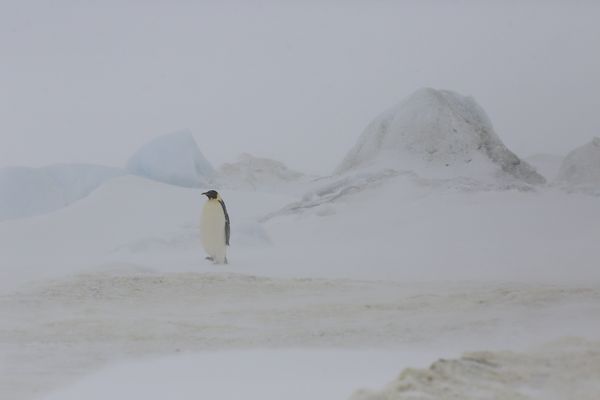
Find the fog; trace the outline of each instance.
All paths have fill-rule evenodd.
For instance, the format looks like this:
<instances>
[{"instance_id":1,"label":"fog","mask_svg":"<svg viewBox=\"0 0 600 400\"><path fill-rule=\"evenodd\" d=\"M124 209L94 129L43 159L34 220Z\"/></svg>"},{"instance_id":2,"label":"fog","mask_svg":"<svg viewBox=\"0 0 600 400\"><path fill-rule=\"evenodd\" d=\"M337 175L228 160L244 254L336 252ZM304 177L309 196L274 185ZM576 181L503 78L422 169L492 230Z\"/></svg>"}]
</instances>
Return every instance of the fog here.
<instances>
[{"instance_id":1,"label":"fog","mask_svg":"<svg viewBox=\"0 0 600 400\"><path fill-rule=\"evenodd\" d=\"M507 398L598 400L600 389L600 274L598 252L600 201L600 2L504 1L283 1L0 0L0 399L37 400L162 398L368 400Z\"/></svg>"},{"instance_id":2,"label":"fog","mask_svg":"<svg viewBox=\"0 0 600 400\"><path fill-rule=\"evenodd\" d=\"M16 165L37 166L60 162L87 162L121 166L138 146L156 136L184 128L191 130L207 158L216 166L242 152L277 158L305 171L325 173L334 168L372 118L422 86L452 90L473 96L484 107L505 144L523 157L538 152L563 154L600 133L599 121L594 115L600 107L600 56L597 50L600 40L600 4L595 2L451 2L229 2L7 1L0 6L0 166Z\"/></svg>"}]
</instances>

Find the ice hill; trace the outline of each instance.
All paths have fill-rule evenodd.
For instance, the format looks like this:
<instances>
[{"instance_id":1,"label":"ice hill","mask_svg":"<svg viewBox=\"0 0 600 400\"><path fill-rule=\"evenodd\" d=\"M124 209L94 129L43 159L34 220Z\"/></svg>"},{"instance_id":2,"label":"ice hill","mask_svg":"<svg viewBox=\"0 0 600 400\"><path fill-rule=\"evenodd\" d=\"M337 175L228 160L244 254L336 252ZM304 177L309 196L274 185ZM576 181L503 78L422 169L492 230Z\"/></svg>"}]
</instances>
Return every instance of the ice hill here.
<instances>
[{"instance_id":1,"label":"ice hill","mask_svg":"<svg viewBox=\"0 0 600 400\"><path fill-rule=\"evenodd\" d=\"M525 158L526 161L533 166L540 173L545 177L547 181L553 181L556 177L559 169L565 157L559 155L551 154L545 154L541 153L539 154L535 154Z\"/></svg>"},{"instance_id":2,"label":"ice hill","mask_svg":"<svg viewBox=\"0 0 600 400\"><path fill-rule=\"evenodd\" d=\"M386 111L370 123L337 169L338 174L361 169L371 166L386 166L398 170L412 170L425 177L469 177L484 180L510 178L529 184L543 184L545 180L535 169L518 157L505 146L496 134L488 117L480 106L471 98L449 91L426 88L417 91L396 106Z\"/></svg>"},{"instance_id":3,"label":"ice hill","mask_svg":"<svg viewBox=\"0 0 600 400\"><path fill-rule=\"evenodd\" d=\"M558 172L557 181L570 186L585 186L600 187L600 138L594 137L592 141L571 151L565 158Z\"/></svg>"},{"instance_id":4,"label":"ice hill","mask_svg":"<svg viewBox=\"0 0 600 400\"><path fill-rule=\"evenodd\" d=\"M309 178L302 173L291 169L281 162L267 158L261 158L245 153L239 156L235 162L225 163L219 168L218 173L220 183L226 187L229 187L246 190L266 190L293 189L293 186L306 182Z\"/></svg>"},{"instance_id":5,"label":"ice hill","mask_svg":"<svg viewBox=\"0 0 600 400\"><path fill-rule=\"evenodd\" d=\"M142 146L129 160L127 164L127 170L133 174L153 180L184 187L201 187L207 185L211 180L216 172L200 151L190 131L180 131L158 137Z\"/></svg>"},{"instance_id":6,"label":"ice hill","mask_svg":"<svg viewBox=\"0 0 600 400\"><path fill-rule=\"evenodd\" d=\"M10 219L37 215L56 210L66 206L84 197L106 181L110 179L124 174L123 170L116 168L85 164L59 164L39 168L17 167L8 167L0 169L0 220Z\"/></svg>"}]
</instances>

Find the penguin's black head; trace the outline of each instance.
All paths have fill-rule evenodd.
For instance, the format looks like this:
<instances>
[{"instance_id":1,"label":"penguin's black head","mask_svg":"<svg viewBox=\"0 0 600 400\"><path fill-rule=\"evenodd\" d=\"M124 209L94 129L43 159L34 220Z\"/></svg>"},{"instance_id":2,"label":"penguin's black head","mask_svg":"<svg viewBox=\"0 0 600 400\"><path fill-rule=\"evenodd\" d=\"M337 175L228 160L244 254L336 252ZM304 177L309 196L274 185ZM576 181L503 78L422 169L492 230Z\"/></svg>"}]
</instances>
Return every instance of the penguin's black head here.
<instances>
[{"instance_id":1,"label":"penguin's black head","mask_svg":"<svg viewBox=\"0 0 600 400\"><path fill-rule=\"evenodd\" d=\"M207 196L209 200L210 199L216 199L218 195L218 192L214 190L211 190L203 193L202 194Z\"/></svg>"}]
</instances>

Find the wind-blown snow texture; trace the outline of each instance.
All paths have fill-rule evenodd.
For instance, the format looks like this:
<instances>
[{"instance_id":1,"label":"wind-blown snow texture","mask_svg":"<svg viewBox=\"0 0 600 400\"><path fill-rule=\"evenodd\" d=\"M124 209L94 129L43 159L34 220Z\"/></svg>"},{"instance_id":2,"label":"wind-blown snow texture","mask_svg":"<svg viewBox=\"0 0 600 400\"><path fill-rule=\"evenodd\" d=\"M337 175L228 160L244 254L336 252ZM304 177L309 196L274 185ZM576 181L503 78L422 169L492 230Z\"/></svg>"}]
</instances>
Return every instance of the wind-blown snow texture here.
<instances>
[{"instance_id":1,"label":"wind-blown snow texture","mask_svg":"<svg viewBox=\"0 0 600 400\"><path fill-rule=\"evenodd\" d=\"M107 180L124 174L123 170L116 168L84 164L60 164L38 168L16 167L8 167L0 169L0 220L32 216L60 209L86 196Z\"/></svg>"},{"instance_id":2,"label":"wind-blown snow texture","mask_svg":"<svg viewBox=\"0 0 600 400\"><path fill-rule=\"evenodd\" d=\"M559 170L558 174L557 181L569 185L583 185L600 186L600 138L596 137L590 142L571 151L565 158Z\"/></svg>"},{"instance_id":3,"label":"wind-blown snow texture","mask_svg":"<svg viewBox=\"0 0 600 400\"><path fill-rule=\"evenodd\" d=\"M355 394L351 400L463 400L498 399L532 400L563 399L596 400L600 394L600 344L583 340L571 339L565 339L542 346L534 351L517 353L513 352L480 352L468 353L459 359L440 359L428 369L406 369L397 379L381 392L362 391Z\"/></svg>"},{"instance_id":4,"label":"wind-blown snow texture","mask_svg":"<svg viewBox=\"0 0 600 400\"><path fill-rule=\"evenodd\" d=\"M335 172L341 173L374 164L378 161L405 169L415 162L440 169L446 169L459 176L478 176L483 172L495 174L499 171L529 184L540 184L545 182L544 178L507 148L497 136L488 117L480 106L470 97L466 97L450 91L426 88L419 90L395 107L383 113L368 125L356 144Z\"/></svg>"},{"instance_id":5,"label":"wind-blown snow texture","mask_svg":"<svg viewBox=\"0 0 600 400\"><path fill-rule=\"evenodd\" d=\"M199 187L207 185L215 173L213 168L200 151L191 133L187 131L180 131L159 137L141 147L128 161L127 168L131 173L147 178L174 185L186 187Z\"/></svg>"}]
</instances>

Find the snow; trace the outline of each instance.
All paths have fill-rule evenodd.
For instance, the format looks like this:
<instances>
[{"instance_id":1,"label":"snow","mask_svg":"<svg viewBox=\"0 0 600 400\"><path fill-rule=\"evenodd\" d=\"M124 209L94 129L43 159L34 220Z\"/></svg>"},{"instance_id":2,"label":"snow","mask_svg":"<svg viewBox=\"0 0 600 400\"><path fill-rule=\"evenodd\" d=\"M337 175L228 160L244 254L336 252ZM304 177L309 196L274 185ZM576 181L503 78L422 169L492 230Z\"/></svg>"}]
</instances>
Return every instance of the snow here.
<instances>
[{"instance_id":1,"label":"snow","mask_svg":"<svg viewBox=\"0 0 600 400\"><path fill-rule=\"evenodd\" d=\"M109 180L89 196L65 208L43 216L0 222L0 251L3 256L0 280L0 360L0 397L13 399L60 398L93 397L97 393L145 394L179 390L180 397L196 395L200 382L190 371L212 370L216 384L205 389L215 399L236 396L234 385L218 384L246 376L256 385L248 387L248 398L281 398L282 383L265 389L267 377L277 364L301 383L316 385L312 398L348 398L358 387L381 387L405 366L424 367L439 357L458 357L463 351L488 350L528 351L528 346L570 336L598 340L600 303L600 272L597 268L598 224L590 224L600 211L596 198L549 187L534 190L503 189L463 179L426 179L409 172L365 173L318 180L307 198L254 190L221 190L233 222L229 265L216 267L204 259L197 231L202 202L201 189L177 187L129 175ZM317 383L317 375L293 361L292 349L313 354L302 365L329 365L335 370L331 383ZM345 360L348 351L363 351L373 357L368 363L350 370L334 363L333 349ZM256 352L233 373L224 366L249 350ZM377 364L377 382L360 374ZM386 354L413 354L393 362ZM271 357L273 361L251 363L262 354Z\"/></svg>"},{"instance_id":2,"label":"snow","mask_svg":"<svg viewBox=\"0 0 600 400\"><path fill-rule=\"evenodd\" d=\"M337 169L338 174L379 163L389 167L412 170L427 177L455 177L460 176L475 177L479 179L503 179L507 176L531 184L540 184L545 182L544 178L536 172L534 168L520 159L505 146L496 134L488 117L480 106L471 98L450 91L425 88L417 91L401 103L380 115L368 125L356 144L350 151Z\"/></svg>"},{"instance_id":3,"label":"snow","mask_svg":"<svg viewBox=\"0 0 600 400\"><path fill-rule=\"evenodd\" d=\"M301 189L309 178L302 173L291 169L281 162L271 159L258 157L245 153L240 155L235 162L226 163L219 168L218 173L220 184L226 187L249 190L275 191L292 190L296 192Z\"/></svg>"},{"instance_id":4,"label":"snow","mask_svg":"<svg viewBox=\"0 0 600 400\"><path fill-rule=\"evenodd\" d=\"M466 354L459 359L439 360L426 369L407 369L381 392L360 391L353 396L351 400L368 400L485 399L521 399L525 400L568 399L595 400L600 392L600 343L574 339L564 339L559 341L541 346L527 352L518 353L510 352L479 352Z\"/></svg>"},{"instance_id":5,"label":"snow","mask_svg":"<svg viewBox=\"0 0 600 400\"><path fill-rule=\"evenodd\" d=\"M62 393L61 387L112 364L135 360L145 363L156 359L160 368L163 361L181 355L189 359L167 362L169 372L154 382L158 392L182 390L181 397L199 394L178 386L181 376L188 377L186 382L202 378L195 373L210 368L218 381L231 380L247 372L263 381L273 366L261 371L263 362L256 352L253 357L242 352L249 349L307 349L312 351L315 365L332 364L330 350L363 351L371 360L361 368L381 371L379 385L392 378L401 366L424 366L439 356L456 357L459 349L526 347L529 343L551 340L568 335L594 336L599 322L592 317L600 311L600 290L535 284L408 283L302 279L278 279L226 273L160 273L122 269L80 275L72 278L26 286L13 295L1 297L0 312L5 316L3 323L12 329L0 331L5 368L0 370L0 393L3 398L31 398L32 392L44 393L52 389ZM96 387L103 386L103 392L119 393L113 398L128 398L129 392L120 393L124 380L142 392L148 390L135 381L156 376L143 366L128 367L134 383L125 377L115 382L110 378L123 372L122 367L67 389L65 399L85 393L92 397ZM357 388L372 385L371 380L339 364L339 370L332 373L346 397ZM223 351L235 352L224 361L242 358L236 364L246 367L219 368L210 360ZM296 369L292 367L280 370L282 374L291 374L301 386L313 379L308 368ZM225 387L211 399L229 398ZM315 388L314 398L328 398L320 388ZM262 396L248 392L248 398L282 398ZM293 362L278 363L280 369ZM280 389L275 385L268 394ZM202 394L213 394L203 389Z\"/></svg>"},{"instance_id":6,"label":"snow","mask_svg":"<svg viewBox=\"0 0 600 400\"><path fill-rule=\"evenodd\" d=\"M214 173L188 133L168 135L144 147L132 160L144 167L142 176L112 176L82 199L46 214L0 221L0 397L12 400L122 398L300 399L367 399L442 398L570 398L572 393L583 399L597 392L600 316L599 225L600 203L586 191L563 190L561 185L531 185L544 179L501 144L485 115L472 100L450 92L423 90L373 123L336 175L315 179L293 171L276 161L246 156ZM232 229L229 265L217 267L205 259L199 236L199 221L206 183L223 184L219 191L228 206ZM73 199L82 184L66 185Z\"/></svg>"},{"instance_id":7,"label":"snow","mask_svg":"<svg viewBox=\"0 0 600 400\"><path fill-rule=\"evenodd\" d=\"M418 362L419 356L406 352L351 350L281 350L277 351L261 349L203 353L199 355L173 356L168 358L135 363L124 363L101 371L84 379L75 385L44 398L49 400L125 398L150 400L171 398L175 397L180 400L204 398L228 400L251 399L272 399L305 400L310 398L337 399L347 399L354 389L353 382L358 381L370 386L381 385L382 377L391 376L401 356L405 361Z\"/></svg>"},{"instance_id":8,"label":"snow","mask_svg":"<svg viewBox=\"0 0 600 400\"><path fill-rule=\"evenodd\" d=\"M536 168L536 170L544 176L549 183L555 180L558 173L560 167L564 159L564 156L557 155L553 154L538 153L530 156L525 159L527 162Z\"/></svg>"},{"instance_id":9,"label":"snow","mask_svg":"<svg viewBox=\"0 0 600 400\"><path fill-rule=\"evenodd\" d=\"M209 184L215 172L213 168L201 152L192 134L188 131L180 131L161 136L142 146L128 161L127 168L131 173L150 179L179 186L190 187L201 187Z\"/></svg>"},{"instance_id":10,"label":"snow","mask_svg":"<svg viewBox=\"0 0 600 400\"><path fill-rule=\"evenodd\" d=\"M6 221L0 224L0 251L6 261L0 270L0 288L15 285L32 277L40 278L68 274L114 261L141 262L159 265L179 260L181 269L196 269L203 258L198 229L201 210L205 197L201 195L202 189L186 188L156 182L133 176L123 176L106 182L91 195L57 212L22 220ZM232 261L238 244L245 243L248 249L253 249L256 244L262 245L270 239L256 220L259 216L290 201L289 196L275 194L257 193L249 197L242 192L228 191L220 191L227 204L232 221ZM163 266L164 271L172 271L177 267ZM48 261L53 265L50 269L47 265Z\"/></svg>"},{"instance_id":11,"label":"snow","mask_svg":"<svg viewBox=\"0 0 600 400\"><path fill-rule=\"evenodd\" d=\"M86 196L107 180L125 174L120 169L96 165L80 164L59 164L39 168L17 167L0 168L0 220L27 217L53 211L64 207Z\"/></svg>"},{"instance_id":12,"label":"snow","mask_svg":"<svg viewBox=\"0 0 600 400\"><path fill-rule=\"evenodd\" d=\"M573 150L566 156L558 172L557 181L570 186L587 186L600 187L600 138L596 137L590 142Z\"/></svg>"}]
</instances>

